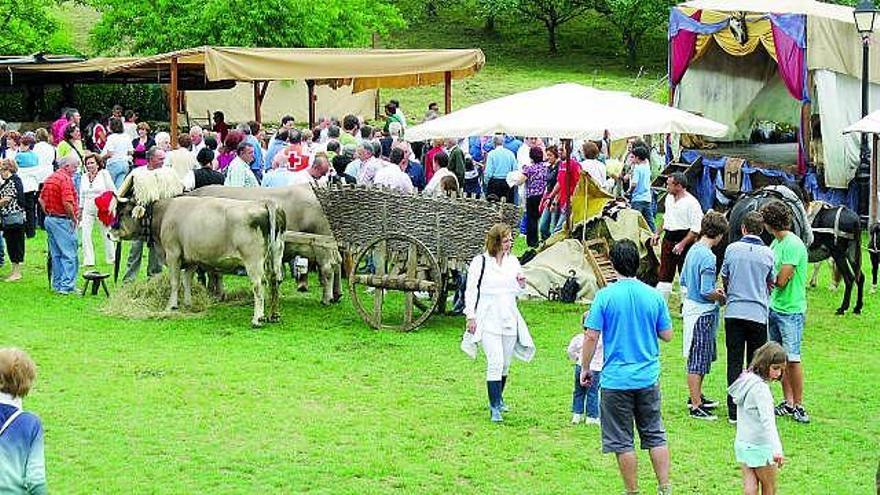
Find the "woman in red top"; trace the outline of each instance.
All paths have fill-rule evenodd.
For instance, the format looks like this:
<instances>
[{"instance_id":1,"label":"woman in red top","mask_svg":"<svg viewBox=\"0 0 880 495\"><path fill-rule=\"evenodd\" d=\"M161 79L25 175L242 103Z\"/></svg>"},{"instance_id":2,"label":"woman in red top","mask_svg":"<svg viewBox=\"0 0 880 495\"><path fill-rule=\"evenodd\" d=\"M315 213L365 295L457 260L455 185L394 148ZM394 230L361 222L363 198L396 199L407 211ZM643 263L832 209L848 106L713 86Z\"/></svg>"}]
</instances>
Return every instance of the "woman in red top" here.
<instances>
[{"instance_id":1,"label":"woman in red top","mask_svg":"<svg viewBox=\"0 0 880 495\"><path fill-rule=\"evenodd\" d=\"M425 179L426 185L434 175L435 169L434 157L439 153L444 152L444 139L435 139L432 143L432 148L426 153L424 161Z\"/></svg>"}]
</instances>

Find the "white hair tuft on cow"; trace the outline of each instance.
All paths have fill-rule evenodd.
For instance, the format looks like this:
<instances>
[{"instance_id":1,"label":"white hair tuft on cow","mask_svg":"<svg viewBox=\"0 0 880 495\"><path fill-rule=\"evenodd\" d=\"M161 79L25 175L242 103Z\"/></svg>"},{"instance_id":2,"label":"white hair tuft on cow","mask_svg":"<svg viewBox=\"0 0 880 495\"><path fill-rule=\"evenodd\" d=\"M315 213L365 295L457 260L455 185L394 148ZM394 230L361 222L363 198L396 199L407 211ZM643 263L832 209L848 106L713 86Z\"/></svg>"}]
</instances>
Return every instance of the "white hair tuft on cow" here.
<instances>
[{"instance_id":1,"label":"white hair tuft on cow","mask_svg":"<svg viewBox=\"0 0 880 495\"><path fill-rule=\"evenodd\" d=\"M177 175L172 168L163 168L165 167L145 172L134 177L133 186L133 196L136 202L143 205L151 203L158 200L178 196L184 192L184 186Z\"/></svg>"}]
</instances>

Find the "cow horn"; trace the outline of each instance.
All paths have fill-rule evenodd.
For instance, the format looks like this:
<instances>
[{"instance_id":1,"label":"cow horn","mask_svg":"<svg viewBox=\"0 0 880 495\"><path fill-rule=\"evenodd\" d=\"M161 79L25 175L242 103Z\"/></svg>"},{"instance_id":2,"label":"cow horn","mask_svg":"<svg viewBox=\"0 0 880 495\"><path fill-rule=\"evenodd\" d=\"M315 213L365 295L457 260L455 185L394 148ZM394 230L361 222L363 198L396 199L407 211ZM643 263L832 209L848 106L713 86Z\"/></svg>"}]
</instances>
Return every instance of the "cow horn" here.
<instances>
[{"instance_id":1,"label":"cow horn","mask_svg":"<svg viewBox=\"0 0 880 495\"><path fill-rule=\"evenodd\" d=\"M133 175L129 173L125 178L123 182L120 186L117 195L120 199L125 196L129 193L133 186Z\"/></svg>"},{"instance_id":2,"label":"cow horn","mask_svg":"<svg viewBox=\"0 0 880 495\"><path fill-rule=\"evenodd\" d=\"M121 204L124 204L129 202L130 200L130 198L128 198L116 195L116 201Z\"/></svg>"}]
</instances>

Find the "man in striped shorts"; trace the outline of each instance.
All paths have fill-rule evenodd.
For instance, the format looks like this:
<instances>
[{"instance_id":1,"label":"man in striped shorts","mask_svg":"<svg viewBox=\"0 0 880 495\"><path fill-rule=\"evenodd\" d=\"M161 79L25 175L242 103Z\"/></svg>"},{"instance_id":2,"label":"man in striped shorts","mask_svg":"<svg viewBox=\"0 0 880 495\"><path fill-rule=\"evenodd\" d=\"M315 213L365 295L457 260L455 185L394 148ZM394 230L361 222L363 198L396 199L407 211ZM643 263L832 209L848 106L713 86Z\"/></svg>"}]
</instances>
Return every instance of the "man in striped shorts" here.
<instances>
[{"instance_id":1,"label":"man in striped shorts","mask_svg":"<svg viewBox=\"0 0 880 495\"><path fill-rule=\"evenodd\" d=\"M716 360L716 332L719 320L719 304L725 303L725 294L723 288L716 288L716 257L712 251L713 247L719 243L728 230L728 223L724 216L715 212L708 212L702 219L699 241L692 246L685 259L681 274L681 284L688 289L683 301L682 313L683 321L683 354L687 359L687 381L690 398L688 404L691 419L716 420L717 416L712 412L718 403L702 395L702 384L704 376L710 372L712 362Z\"/></svg>"}]
</instances>

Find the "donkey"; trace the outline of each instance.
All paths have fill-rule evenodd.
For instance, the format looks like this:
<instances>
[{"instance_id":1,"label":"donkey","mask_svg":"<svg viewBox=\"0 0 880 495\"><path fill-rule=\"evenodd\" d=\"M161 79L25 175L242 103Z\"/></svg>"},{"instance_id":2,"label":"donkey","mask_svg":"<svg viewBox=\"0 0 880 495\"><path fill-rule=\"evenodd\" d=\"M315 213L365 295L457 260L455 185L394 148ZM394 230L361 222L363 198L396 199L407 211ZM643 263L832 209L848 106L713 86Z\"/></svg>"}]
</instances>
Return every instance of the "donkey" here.
<instances>
[{"instance_id":1,"label":"donkey","mask_svg":"<svg viewBox=\"0 0 880 495\"><path fill-rule=\"evenodd\" d=\"M774 186L774 189L766 188L742 195L732 206L728 213L730 228L728 239L730 243L737 241L741 236L740 225L745 213L759 209L771 201L781 201L792 210L794 221L792 231L802 239L808 247L809 261L813 263L831 258L844 281L845 287L843 301L835 313L842 316L850 307L853 283L857 286L856 304L853 308L854 314L860 314L863 306L864 277L861 266L861 228L858 215L844 206L816 205L811 214L805 214L803 191L798 191L798 186ZM797 195L799 199L786 198L780 191L780 187L786 187ZM766 231L763 236L764 241L769 244L773 239ZM724 245L719 252L723 253Z\"/></svg>"}]
</instances>

